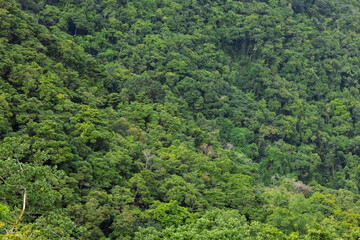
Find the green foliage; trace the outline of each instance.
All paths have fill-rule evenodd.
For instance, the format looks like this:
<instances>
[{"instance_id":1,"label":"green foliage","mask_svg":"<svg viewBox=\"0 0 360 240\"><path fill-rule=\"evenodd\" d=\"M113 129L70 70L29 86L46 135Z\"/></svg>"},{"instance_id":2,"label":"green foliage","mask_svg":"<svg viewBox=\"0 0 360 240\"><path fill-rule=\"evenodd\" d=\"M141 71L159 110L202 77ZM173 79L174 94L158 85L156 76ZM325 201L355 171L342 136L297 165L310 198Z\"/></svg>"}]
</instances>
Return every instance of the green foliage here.
<instances>
[{"instance_id":1,"label":"green foliage","mask_svg":"<svg viewBox=\"0 0 360 240\"><path fill-rule=\"evenodd\" d=\"M151 239L226 239L284 239L284 235L276 229L258 222L254 222L250 225L247 224L245 217L241 215L235 210L221 211L223 210L209 210L200 218L196 222L187 224L179 227L169 227L162 230L161 232L157 231L153 228L145 228L136 233L135 239L142 239L146 238Z\"/></svg>"},{"instance_id":2,"label":"green foliage","mask_svg":"<svg viewBox=\"0 0 360 240\"><path fill-rule=\"evenodd\" d=\"M360 113L359 82L359 2L338 0L294 1L273 0L234 1L88 0L84 1L74 0L0 0L0 197L0 234L3 239L351 239L359 239Z\"/></svg>"}]
</instances>

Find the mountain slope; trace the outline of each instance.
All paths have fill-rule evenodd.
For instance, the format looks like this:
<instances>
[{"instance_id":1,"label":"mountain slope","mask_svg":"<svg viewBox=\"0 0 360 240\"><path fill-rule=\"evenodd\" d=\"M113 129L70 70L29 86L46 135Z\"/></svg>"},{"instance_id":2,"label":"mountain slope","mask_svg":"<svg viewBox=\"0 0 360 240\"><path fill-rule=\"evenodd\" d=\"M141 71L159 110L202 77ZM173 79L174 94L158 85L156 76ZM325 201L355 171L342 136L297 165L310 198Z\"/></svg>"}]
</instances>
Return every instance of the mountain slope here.
<instances>
[{"instance_id":1,"label":"mountain slope","mask_svg":"<svg viewBox=\"0 0 360 240\"><path fill-rule=\"evenodd\" d=\"M359 37L357 19L359 4L353 1L308 2L266 1L96 1L10 1L0 0L0 122L0 196L0 233L4 238L43 239L167 239L202 238L225 239L354 239L359 237L359 146L358 43Z\"/></svg>"}]
</instances>

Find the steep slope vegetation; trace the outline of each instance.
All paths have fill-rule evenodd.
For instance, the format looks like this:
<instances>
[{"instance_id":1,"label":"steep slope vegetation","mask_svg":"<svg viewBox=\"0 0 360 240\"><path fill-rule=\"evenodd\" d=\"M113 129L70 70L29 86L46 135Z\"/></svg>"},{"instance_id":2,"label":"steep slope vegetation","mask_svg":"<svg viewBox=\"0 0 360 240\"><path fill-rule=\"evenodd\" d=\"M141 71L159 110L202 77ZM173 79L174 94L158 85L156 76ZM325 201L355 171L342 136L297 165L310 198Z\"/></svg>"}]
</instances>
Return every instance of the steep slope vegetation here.
<instances>
[{"instance_id":1,"label":"steep slope vegetation","mask_svg":"<svg viewBox=\"0 0 360 240\"><path fill-rule=\"evenodd\" d=\"M38 239L240 239L355 239L360 237L359 220L359 72L359 4L355 1L237 1L166 1L160 0L128 1L112 0L64 1L0 0L0 135L0 227L3 238Z\"/></svg>"},{"instance_id":2,"label":"steep slope vegetation","mask_svg":"<svg viewBox=\"0 0 360 240\"><path fill-rule=\"evenodd\" d=\"M96 58L99 64L104 64L110 76L104 85L111 93L125 95L131 101L135 100L135 95L142 92L152 101L163 102L166 90L170 90L176 97L186 101L189 110L204 130L219 131L219 138L224 147L229 143L249 157L261 163L265 183L274 175L287 175L309 182L313 180L330 187L337 188L346 186L349 190L357 192L357 171L359 135L358 58L359 31L356 17L359 13L359 4L353 1L332 1L328 4L322 1L307 2L303 1L160 1L80 1L53 1L37 3L30 1L23 3L24 9L32 13L35 19L57 34L64 33ZM207 124L204 118L213 122Z\"/></svg>"}]
</instances>

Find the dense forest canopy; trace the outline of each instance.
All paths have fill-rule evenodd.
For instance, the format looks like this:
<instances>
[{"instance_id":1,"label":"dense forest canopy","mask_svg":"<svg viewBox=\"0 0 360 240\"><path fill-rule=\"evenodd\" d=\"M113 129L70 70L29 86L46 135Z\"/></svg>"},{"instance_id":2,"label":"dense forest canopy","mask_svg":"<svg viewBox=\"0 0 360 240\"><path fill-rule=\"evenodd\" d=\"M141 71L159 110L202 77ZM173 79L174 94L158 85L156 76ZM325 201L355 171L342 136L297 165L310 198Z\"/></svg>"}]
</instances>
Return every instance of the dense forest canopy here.
<instances>
[{"instance_id":1,"label":"dense forest canopy","mask_svg":"<svg viewBox=\"0 0 360 240\"><path fill-rule=\"evenodd\" d=\"M360 239L360 59L360 2L356 0L215 0L0 0L0 237L6 239L262 239Z\"/></svg>"}]
</instances>

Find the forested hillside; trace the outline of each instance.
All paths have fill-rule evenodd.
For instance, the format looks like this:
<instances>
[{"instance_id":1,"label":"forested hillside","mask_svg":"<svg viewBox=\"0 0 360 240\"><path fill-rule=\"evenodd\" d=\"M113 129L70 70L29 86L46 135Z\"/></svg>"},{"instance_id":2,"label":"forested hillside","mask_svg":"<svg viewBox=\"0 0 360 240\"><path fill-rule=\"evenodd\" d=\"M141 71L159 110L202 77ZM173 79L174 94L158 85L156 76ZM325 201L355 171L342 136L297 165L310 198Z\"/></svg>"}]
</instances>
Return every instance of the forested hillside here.
<instances>
[{"instance_id":1,"label":"forested hillside","mask_svg":"<svg viewBox=\"0 0 360 240\"><path fill-rule=\"evenodd\" d=\"M275 239L360 239L360 81L360 2L356 0L216 0L0 0L0 235L2 239Z\"/></svg>"}]
</instances>

